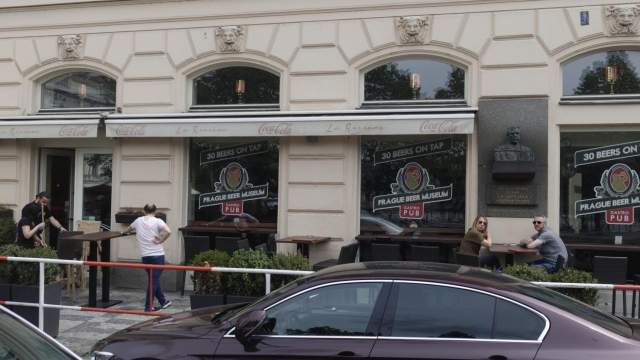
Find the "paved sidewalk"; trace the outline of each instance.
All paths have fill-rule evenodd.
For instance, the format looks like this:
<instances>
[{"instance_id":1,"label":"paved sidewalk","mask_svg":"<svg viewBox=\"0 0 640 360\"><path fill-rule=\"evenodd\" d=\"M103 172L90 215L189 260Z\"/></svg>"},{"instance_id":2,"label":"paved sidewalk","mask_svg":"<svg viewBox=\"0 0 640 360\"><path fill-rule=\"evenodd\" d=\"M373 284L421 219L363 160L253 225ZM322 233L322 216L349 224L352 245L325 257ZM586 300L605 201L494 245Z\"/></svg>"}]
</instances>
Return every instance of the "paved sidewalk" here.
<instances>
[{"instance_id":1,"label":"paved sidewalk","mask_svg":"<svg viewBox=\"0 0 640 360\"><path fill-rule=\"evenodd\" d=\"M146 321L155 317L149 316L73 311L75 310L62 310L57 340L85 359L89 359L89 352L95 343L111 334L140 322ZM142 310L145 295L143 290L131 289L111 289L110 298L124 301L113 307L115 309ZM190 309L188 294L181 298L179 292L165 292L166 298L172 302L172 306L162 312L175 313ZM88 298L88 293L86 289L78 293L76 301L72 302L70 298L63 295L62 304L67 305L82 305Z\"/></svg>"}]
</instances>

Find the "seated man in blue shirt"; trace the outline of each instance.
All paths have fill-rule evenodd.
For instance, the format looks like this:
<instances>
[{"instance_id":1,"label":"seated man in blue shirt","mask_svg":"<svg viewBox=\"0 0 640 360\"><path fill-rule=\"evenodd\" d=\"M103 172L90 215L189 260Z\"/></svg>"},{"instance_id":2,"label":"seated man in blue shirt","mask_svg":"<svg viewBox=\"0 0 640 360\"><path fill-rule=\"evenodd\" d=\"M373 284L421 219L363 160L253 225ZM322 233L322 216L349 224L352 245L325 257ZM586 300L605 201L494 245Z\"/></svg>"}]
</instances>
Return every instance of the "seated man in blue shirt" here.
<instances>
[{"instance_id":1,"label":"seated man in blue shirt","mask_svg":"<svg viewBox=\"0 0 640 360\"><path fill-rule=\"evenodd\" d=\"M536 216L533 220L533 224L536 231L530 238L521 240L521 245L531 249L537 249L540 254L543 258L530 263L530 265L542 268L549 273L556 272L556 261L558 260L558 256L562 256L566 265L566 261L568 258L568 254L565 245L559 236L546 227L547 220L545 216Z\"/></svg>"}]
</instances>

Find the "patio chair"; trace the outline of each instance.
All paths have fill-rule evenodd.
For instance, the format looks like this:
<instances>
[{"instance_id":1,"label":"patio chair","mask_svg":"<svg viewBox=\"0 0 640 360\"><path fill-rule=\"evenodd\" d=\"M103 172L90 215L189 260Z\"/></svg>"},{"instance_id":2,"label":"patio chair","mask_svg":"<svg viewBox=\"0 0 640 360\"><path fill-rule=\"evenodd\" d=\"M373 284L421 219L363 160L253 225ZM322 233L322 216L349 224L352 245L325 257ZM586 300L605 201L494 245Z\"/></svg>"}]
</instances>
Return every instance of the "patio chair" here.
<instances>
[{"instance_id":1,"label":"patio chair","mask_svg":"<svg viewBox=\"0 0 640 360\"><path fill-rule=\"evenodd\" d=\"M440 262L440 248L437 246L415 245L411 245L410 250L409 260L412 261L435 262Z\"/></svg>"},{"instance_id":2,"label":"patio chair","mask_svg":"<svg viewBox=\"0 0 640 360\"><path fill-rule=\"evenodd\" d=\"M69 237L76 235L83 234L81 231L70 231L66 232L62 232L58 235L57 254L58 258L68 260L77 260L81 259L83 252L83 242L76 240L69 240ZM77 282L82 272L82 268L80 268L76 265L64 265L64 276L63 280L66 279L66 291L70 294L73 301L76 299L76 294Z\"/></svg>"},{"instance_id":3,"label":"patio chair","mask_svg":"<svg viewBox=\"0 0 640 360\"><path fill-rule=\"evenodd\" d=\"M319 262L313 265L313 270L318 271L323 269L329 267L341 264L351 263L355 262L357 255L359 243L355 242L341 247L338 259L330 259Z\"/></svg>"},{"instance_id":4,"label":"patio chair","mask_svg":"<svg viewBox=\"0 0 640 360\"><path fill-rule=\"evenodd\" d=\"M387 244L373 243L371 246L371 261L402 261L403 259L400 246L399 244Z\"/></svg>"},{"instance_id":5,"label":"patio chair","mask_svg":"<svg viewBox=\"0 0 640 360\"><path fill-rule=\"evenodd\" d=\"M599 283L610 284L625 284L627 280L627 264L628 260L627 257L593 256L593 277L597 279ZM615 314L617 299L617 291L612 289L612 314ZM623 306L624 315L626 316L626 291L622 290Z\"/></svg>"},{"instance_id":6,"label":"patio chair","mask_svg":"<svg viewBox=\"0 0 640 360\"><path fill-rule=\"evenodd\" d=\"M192 262L196 255L202 252L206 251L210 249L209 238L208 236L198 236L186 235L183 236L184 246L184 258L183 265L188 265ZM184 296L186 277L187 271L183 271L182 283L181 288L181 296Z\"/></svg>"}]
</instances>

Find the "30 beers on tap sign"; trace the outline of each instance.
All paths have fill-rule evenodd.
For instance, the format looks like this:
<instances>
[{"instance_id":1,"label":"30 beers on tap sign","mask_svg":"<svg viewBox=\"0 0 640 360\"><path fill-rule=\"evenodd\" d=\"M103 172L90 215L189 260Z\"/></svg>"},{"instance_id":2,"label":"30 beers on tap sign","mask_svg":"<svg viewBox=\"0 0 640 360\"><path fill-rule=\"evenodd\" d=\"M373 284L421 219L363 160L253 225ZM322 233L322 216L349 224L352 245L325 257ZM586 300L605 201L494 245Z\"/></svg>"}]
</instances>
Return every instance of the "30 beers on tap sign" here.
<instances>
[{"instance_id":1,"label":"30 beers on tap sign","mask_svg":"<svg viewBox=\"0 0 640 360\"><path fill-rule=\"evenodd\" d=\"M590 165L609 162L613 162L613 164L604 169L600 177L599 186L594 187L595 197L577 201L575 205L575 217L598 213L605 213L605 219L607 224L634 224L634 209L640 206L640 179L638 172L620 160L640 156L640 142L631 142L577 151L575 155L575 167Z\"/></svg>"},{"instance_id":2,"label":"30 beers on tap sign","mask_svg":"<svg viewBox=\"0 0 640 360\"><path fill-rule=\"evenodd\" d=\"M237 161L231 161L221 169L218 175L218 181L213 183L214 192L204 193L199 195L199 208L215 206L221 206L221 211L223 215L239 215L243 213L244 202L268 197L269 189L268 183L263 185L254 185L249 182L249 175L248 170ZM231 147L204 151L200 153L200 162L201 166L205 166L214 163L227 161L238 158L260 154L268 151L268 142L261 142L239 145Z\"/></svg>"},{"instance_id":3,"label":"30 beers on tap sign","mask_svg":"<svg viewBox=\"0 0 640 360\"><path fill-rule=\"evenodd\" d=\"M417 162L411 161L403 165L396 173L396 182L390 184L391 193L382 195L374 196L372 210L376 212L381 210L398 208L399 218L410 219L424 219L424 208L425 204L452 200L453 193L453 183L447 186L439 187L430 184L431 178L428 170ZM378 151L374 152L374 166L392 162L444 153L452 150L452 138L421 143L395 148Z\"/></svg>"}]
</instances>

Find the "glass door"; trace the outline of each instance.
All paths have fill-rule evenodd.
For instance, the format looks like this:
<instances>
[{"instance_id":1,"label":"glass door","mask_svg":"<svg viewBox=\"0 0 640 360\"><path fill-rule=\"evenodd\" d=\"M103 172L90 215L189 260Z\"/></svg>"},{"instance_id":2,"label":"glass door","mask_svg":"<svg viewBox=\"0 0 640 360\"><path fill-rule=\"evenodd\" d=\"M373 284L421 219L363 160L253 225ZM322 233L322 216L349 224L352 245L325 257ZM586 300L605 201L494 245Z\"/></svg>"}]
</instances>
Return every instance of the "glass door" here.
<instances>
[{"instance_id":1,"label":"glass door","mask_svg":"<svg viewBox=\"0 0 640 360\"><path fill-rule=\"evenodd\" d=\"M76 149L75 164L76 164L75 175L74 216L75 220L80 220L101 221L101 226L105 229L110 229L111 221L112 168L112 151L109 149Z\"/></svg>"},{"instance_id":2,"label":"glass door","mask_svg":"<svg viewBox=\"0 0 640 360\"><path fill-rule=\"evenodd\" d=\"M75 154L74 150L66 149L40 148L39 181L37 192L46 191L50 196L50 201L49 206L53 216L68 230L73 223L73 207L74 177L73 173L74 167ZM57 244L58 231L47 226L47 230L44 235L45 241L55 248Z\"/></svg>"}]
</instances>

